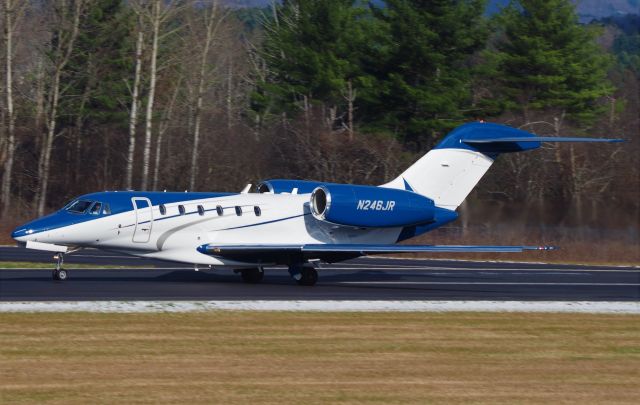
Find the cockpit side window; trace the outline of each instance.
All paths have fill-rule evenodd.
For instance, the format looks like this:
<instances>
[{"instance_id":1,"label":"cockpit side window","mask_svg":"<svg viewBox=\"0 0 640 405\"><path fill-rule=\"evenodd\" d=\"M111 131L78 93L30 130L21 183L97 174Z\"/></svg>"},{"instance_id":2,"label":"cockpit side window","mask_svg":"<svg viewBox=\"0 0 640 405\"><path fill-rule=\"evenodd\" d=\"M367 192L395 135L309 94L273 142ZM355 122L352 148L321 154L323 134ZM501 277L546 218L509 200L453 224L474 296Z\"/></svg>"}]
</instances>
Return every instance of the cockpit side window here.
<instances>
[{"instance_id":1,"label":"cockpit side window","mask_svg":"<svg viewBox=\"0 0 640 405\"><path fill-rule=\"evenodd\" d=\"M100 202L95 202L89 211L89 214L94 215L98 215L101 213L102 207L102 203Z\"/></svg>"},{"instance_id":2,"label":"cockpit side window","mask_svg":"<svg viewBox=\"0 0 640 405\"><path fill-rule=\"evenodd\" d=\"M69 212L74 213L79 213L81 214L85 212L93 203L93 201L85 200L78 200L70 204L66 210Z\"/></svg>"},{"instance_id":3,"label":"cockpit side window","mask_svg":"<svg viewBox=\"0 0 640 405\"><path fill-rule=\"evenodd\" d=\"M105 203L103 209L103 214L106 215L110 215L111 213L110 205L107 203Z\"/></svg>"}]
</instances>

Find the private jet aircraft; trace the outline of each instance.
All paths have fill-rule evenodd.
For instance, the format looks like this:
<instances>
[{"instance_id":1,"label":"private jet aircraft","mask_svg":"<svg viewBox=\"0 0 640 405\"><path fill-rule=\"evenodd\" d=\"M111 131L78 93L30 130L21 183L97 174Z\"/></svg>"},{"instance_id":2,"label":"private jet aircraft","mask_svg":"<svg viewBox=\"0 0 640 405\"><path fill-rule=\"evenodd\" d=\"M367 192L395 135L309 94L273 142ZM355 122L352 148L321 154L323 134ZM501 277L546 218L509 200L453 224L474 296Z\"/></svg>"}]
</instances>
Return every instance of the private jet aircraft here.
<instances>
[{"instance_id":1,"label":"private jet aircraft","mask_svg":"<svg viewBox=\"0 0 640 405\"><path fill-rule=\"evenodd\" d=\"M88 247L114 251L142 257L215 267L232 268L249 284L262 281L265 266L286 265L293 279L300 285L314 285L319 277L316 268L320 262L333 263L365 255L413 252L515 252L552 249L544 246L478 246L394 245L399 242L435 229L458 218L456 210L500 154L536 149L544 142L616 142L621 140L588 138L540 137L519 129L497 124L475 122L460 126L445 137L440 143L391 182L378 186L355 185L310 181L276 179L262 182L253 194L245 190L238 193L111 191L88 194L78 197L56 212L16 228L11 236L27 248L55 252L56 265L52 275L55 280L67 280L68 272L62 268L64 255Z\"/></svg>"}]
</instances>

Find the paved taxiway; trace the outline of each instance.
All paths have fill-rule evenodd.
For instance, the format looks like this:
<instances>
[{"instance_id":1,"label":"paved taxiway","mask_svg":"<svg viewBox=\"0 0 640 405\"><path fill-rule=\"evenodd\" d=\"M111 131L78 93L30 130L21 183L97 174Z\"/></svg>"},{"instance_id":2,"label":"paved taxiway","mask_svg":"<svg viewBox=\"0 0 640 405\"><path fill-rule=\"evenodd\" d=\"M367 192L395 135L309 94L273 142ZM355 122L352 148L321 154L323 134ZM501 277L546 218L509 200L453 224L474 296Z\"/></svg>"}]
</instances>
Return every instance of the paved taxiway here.
<instances>
[{"instance_id":1,"label":"paved taxiway","mask_svg":"<svg viewBox=\"0 0 640 405\"><path fill-rule=\"evenodd\" d=\"M640 301L640 269L585 266L475 262L458 261L367 258L321 267L319 283L313 287L298 287L290 278L285 268L267 268L264 283L256 285L247 285L229 270L202 270L198 272L178 264L152 261L93 250L86 250L66 258L67 263L84 263L94 265L145 266L126 269L102 270L69 270L70 279L63 282L52 281L50 270L13 269L0 271L0 301L140 300L441 300L503 300ZM3 261L51 261L51 254L23 249L0 247L0 268Z\"/></svg>"}]
</instances>

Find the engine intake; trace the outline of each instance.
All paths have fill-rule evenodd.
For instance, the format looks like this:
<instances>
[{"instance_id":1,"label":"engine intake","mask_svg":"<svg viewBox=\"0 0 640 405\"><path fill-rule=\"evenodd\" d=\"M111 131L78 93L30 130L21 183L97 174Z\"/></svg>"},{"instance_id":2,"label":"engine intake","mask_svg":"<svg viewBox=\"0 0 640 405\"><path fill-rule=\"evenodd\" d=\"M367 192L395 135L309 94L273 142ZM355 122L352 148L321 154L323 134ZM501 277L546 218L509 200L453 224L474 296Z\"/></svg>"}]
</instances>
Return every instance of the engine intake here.
<instances>
[{"instance_id":1,"label":"engine intake","mask_svg":"<svg viewBox=\"0 0 640 405\"><path fill-rule=\"evenodd\" d=\"M341 184L323 184L313 190L310 200L311 213L316 219L340 225L359 227L402 227L433 222L435 217L435 209L433 200L418 194L408 191L370 186L347 185Z\"/></svg>"}]
</instances>

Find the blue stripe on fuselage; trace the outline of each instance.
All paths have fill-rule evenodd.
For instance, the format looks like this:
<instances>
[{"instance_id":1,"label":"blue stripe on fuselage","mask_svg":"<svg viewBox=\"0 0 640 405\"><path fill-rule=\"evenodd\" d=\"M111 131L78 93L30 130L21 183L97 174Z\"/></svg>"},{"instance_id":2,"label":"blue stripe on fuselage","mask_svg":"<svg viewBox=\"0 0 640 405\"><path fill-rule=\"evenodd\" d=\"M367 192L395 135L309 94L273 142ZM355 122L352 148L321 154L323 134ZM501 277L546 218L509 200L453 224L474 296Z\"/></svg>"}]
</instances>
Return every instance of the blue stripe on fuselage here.
<instances>
[{"instance_id":1,"label":"blue stripe on fuselage","mask_svg":"<svg viewBox=\"0 0 640 405\"><path fill-rule=\"evenodd\" d=\"M78 197L76 200L81 199L91 201L98 201L104 204L109 204L111 211L111 215L94 215L68 212L63 209L43 217L36 219L16 228L12 233L12 238L36 234L94 220L112 215L128 212L134 210L131 198L148 198L153 206L164 204L193 201L193 200L217 198L235 195L238 193L216 193L194 192L190 193L172 192L146 192L124 191L115 191L113 192L101 192L86 194Z\"/></svg>"}]
</instances>

